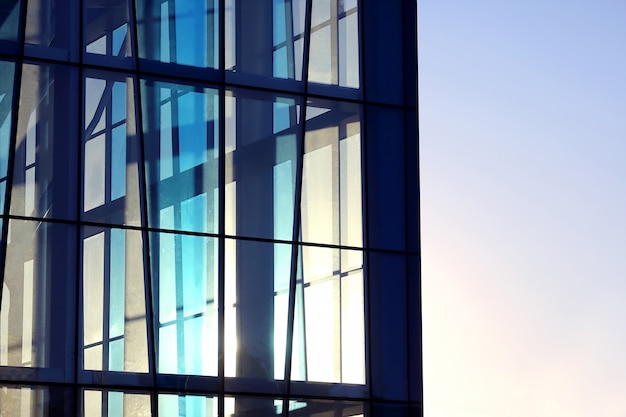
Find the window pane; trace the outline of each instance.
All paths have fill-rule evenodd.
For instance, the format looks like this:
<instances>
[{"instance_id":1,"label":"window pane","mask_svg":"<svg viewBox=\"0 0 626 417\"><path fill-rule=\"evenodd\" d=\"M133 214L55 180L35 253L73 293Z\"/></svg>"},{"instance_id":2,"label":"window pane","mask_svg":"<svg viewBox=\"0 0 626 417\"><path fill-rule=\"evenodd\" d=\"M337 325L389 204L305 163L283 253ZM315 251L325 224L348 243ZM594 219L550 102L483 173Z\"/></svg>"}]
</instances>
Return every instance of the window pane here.
<instances>
[{"instance_id":1,"label":"window pane","mask_svg":"<svg viewBox=\"0 0 626 417\"><path fill-rule=\"evenodd\" d=\"M136 5L138 21L139 53L141 58L199 67L217 68L219 55L218 38L219 17L217 0L169 0L154 2L147 0L137 0Z\"/></svg>"},{"instance_id":2,"label":"window pane","mask_svg":"<svg viewBox=\"0 0 626 417\"><path fill-rule=\"evenodd\" d=\"M89 53L122 58L131 56L132 50L131 40L132 30L129 30L129 6L127 0L108 0L103 8L101 0L85 0L84 27L84 50Z\"/></svg>"},{"instance_id":3,"label":"window pane","mask_svg":"<svg viewBox=\"0 0 626 417\"><path fill-rule=\"evenodd\" d=\"M237 376L265 380L284 379L287 331L288 302L291 267L291 245L227 239L225 243L226 247L225 282L225 321L226 339L225 352L226 376L233 377Z\"/></svg>"},{"instance_id":4,"label":"window pane","mask_svg":"<svg viewBox=\"0 0 626 417\"><path fill-rule=\"evenodd\" d=\"M26 44L42 47L38 52L52 58L66 60L70 59L76 60L78 56L78 25L72 23L78 21L80 15L76 0L28 0L27 9L25 40Z\"/></svg>"},{"instance_id":5,"label":"window pane","mask_svg":"<svg viewBox=\"0 0 626 417\"><path fill-rule=\"evenodd\" d=\"M227 116L232 116L232 122L226 123L226 141L228 145L226 156L226 233L230 235L249 236L287 240L292 240L297 158L298 138L302 134L297 122L300 105L295 98L277 97L244 90L235 90L225 99L229 110Z\"/></svg>"},{"instance_id":6,"label":"window pane","mask_svg":"<svg viewBox=\"0 0 626 417\"><path fill-rule=\"evenodd\" d=\"M82 406L79 415L83 417L111 417L152 416L151 405L151 398L150 394L125 392L105 390L93 390L83 390L82 399Z\"/></svg>"},{"instance_id":7,"label":"window pane","mask_svg":"<svg viewBox=\"0 0 626 417\"><path fill-rule=\"evenodd\" d=\"M83 143L83 164L82 171L83 185L82 218L86 220L119 224L140 225L139 169L138 162L140 154L139 139L135 131L134 98L135 83L133 79L100 72L90 72L84 81L85 89Z\"/></svg>"},{"instance_id":8,"label":"window pane","mask_svg":"<svg viewBox=\"0 0 626 417\"><path fill-rule=\"evenodd\" d=\"M361 384L365 384L365 313L363 279L363 252L308 246L302 246L300 262L301 274L297 277L292 372L292 380Z\"/></svg>"},{"instance_id":9,"label":"window pane","mask_svg":"<svg viewBox=\"0 0 626 417\"><path fill-rule=\"evenodd\" d=\"M118 229L105 229L88 227L83 229L82 258L82 296L84 369L141 372L148 372L148 352L147 327L145 301L146 297L144 282L145 274L143 263L142 234L137 231Z\"/></svg>"},{"instance_id":10,"label":"window pane","mask_svg":"<svg viewBox=\"0 0 626 417\"><path fill-rule=\"evenodd\" d=\"M67 225L33 221L9 220L9 231L0 316L0 365L5 366L30 367L45 367L61 369L71 369L71 365L64 360L73 356L74 322L69 306L74 305L75 289L75 228Z\"/></svg>"},{"instance_id":11,"label":"window pane","mask_svg":"<svg viewBox=\"0 0 626 417\"><path fill-rule=\"evenodd\" d=\"M142 80L142 99L145 163L148 191L149 224L154 227L201 232L216 233L218 226L218 140L218 97L217 90L206 88L196 88L180 85Z\"/></svg>"},{"instance_id":12,"label":"window pane","mask_svg":"<svg viewBox=\"0 0 626 417\"><path fill-rule=\"evenodd\" d=\"M213 238L165 233L152 233L150 237L151 259L152 264L155 325L158 339L157 364L159 373L199 375L217 375L217 313L218 309L217 290L217 257L218 241ZM163 215L167 218L174 210L166 210Z\"/></svg>"},{"instance_id":13,"label":"window pane","mask_svg":"<svg viewBox=\"0 0 626 417\"><path fill-rule=\"evenodd\" d=\"M72 219L76 217L77 174L76 170L77 152L77 120L78 114L77 97L66 92L75 91L78 86L75 69L59 65L36 65L24 64L23 69L16 145L15 150L14 182L11 198L11 214L26 216L46 217Z\"/></svg>"},{"instance_id":14,"label":"window pane","mask_svg":"<svg viewBox=\"0 0 626 417\"><path fill-rule=\"evenodd\" d=\"M302 241L311 242L362 247L362 192L360 118L359 106L347 103L334 103L320 100L310 101L307 110L307 117L302 187ZM323 269L325 264L321 257L319 267Z\"/></svg>"},{"instance_id":15,"label":"window pane","mask_svg":"<svg viewBox=\"0 0 626 417\"><path fill-rule=\"evenodd\" d=\"M305 21L306 0L274 0L250 2L233 1L228 2L229 8L226 17L230 30L226 33L227 57L227 69L241 73L280 78L301 80L303 54L302 43Z\"/></svg>"},{"instance_id":16,"label":"window pane","mask_svg":"<svg viewBox=\"0 0 626 417\"><path fill-rule=\"evenodd\" d=\"M309 63L309 81L319 83L336 85L353 88L359 88L360 84L359 77L359 70L360 66L358 12L356 1L339 1L321 0L312 3L311 41Z\"/></svg>"},{"instance_id":17,"label":"window pane","mask_svg":"<svg viewBox=\"0 0 626 417\"><path fill-rule=\"evenodd\" d=\"M18 35L18 27L20 8L22 2L19 0L4 0L0 5L0 40L17 41Z\"/></svg>"},{"instance_id":18,"label":"window pane","mask_svg":"<svg viewBox=\"0 0 626 417\"><path fill-rule=\"evenodd\" d=\"M13 84L15 67L13 63L0 61L0 73L5 75L0 80L0 213L4 214L8 169L13 108L13 89L15 88Z\"/></svg>"}]
</instances>

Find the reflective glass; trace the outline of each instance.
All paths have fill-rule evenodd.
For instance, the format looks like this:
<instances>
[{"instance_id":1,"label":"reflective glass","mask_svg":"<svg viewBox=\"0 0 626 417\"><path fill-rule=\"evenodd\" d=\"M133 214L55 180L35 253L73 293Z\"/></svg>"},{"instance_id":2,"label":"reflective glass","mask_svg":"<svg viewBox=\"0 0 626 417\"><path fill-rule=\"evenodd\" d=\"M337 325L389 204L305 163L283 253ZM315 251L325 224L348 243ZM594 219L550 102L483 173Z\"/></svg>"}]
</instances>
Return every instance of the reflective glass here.
<instances>
[{"instance_id":1,"label":"reflective glass","mask_svg":"<svg viewBox=\"0 0 626 417\"><path fill-rule=\"evenodd\" d=\"M302 246L301 250L300 267L303 273L297 277L294 332L294 340L292 362L292 379L298 381L329 382L359 384L365 384L365 319L363 261L363 252L310 246Z\"/></svg>"},{"instance_id":2,"label":"reflective glass","mask_svg":"<svg viewBox=\"0 0 626 417\"><path fill-rule=\"evenodd\" d=\"M357 1L315 0L312 5L310 51L309 62L309 81L319 83L336 85L353 88L359 88L360 84L359 65L360 60L359 47L359 30Z\"/></svg>"},{"instance_id":3,"label":"reflective glass","mask_svg":"<svg viewBox=\"0 0 626 417\"><path fill-rule=\"evenodd\" d=\"M135 129L135 84L133 79L100 72L91 72L84 80L85 97L84 102L84 115L82 173L83 188L82 199L82 218L86 220L136 225L140 225L139 169L140 145Z\"/></svg>"},{"instance_id":4,"label":"reflective glass","mask_svg":"<svg viewBox=\"0 0 626 417\"><path fill-rule=\"evenodd\" d=\"M85 389L82 393L82 406L79 415L82 417L149 417L153 415L151 408L151 398L149 394L106 390Z\"/></svg>"},{"instance_id":5,"label":"reflective glass","mask_svg":"<svg viewBox=\"0 0 626 417\"><path fill-rule=\"evenodd\" d=\"M147 182L149 225L161 228L201 232L216 233L218 229L218 187L219 151L218 90L142 80L141 88L142 100L145 167Z\"/></svg>"},{"instance_id":6,"label":"reflective glass","mask_svg":"<svg viewBox=\"0 0 626 417\"><path fill-rule=\"evenodd\" d=\"M84 51L94 54L123 58L132 56L132 50L131 37L133 32L129 24L130 19L129 16L130 11L128 0L107 0L105 8L101 0L86 0L83 18L84 38Z\"/></svg>"},{"instance_id":7,"label":"reflective glass","mask_svg":"<svg viewBox=\"0 0 626 417\"><path fill-rule=\"evenodd\" d=\"M148 352L145 279L146 275L143 265L143 248L141 231L85 227L82 234L82 345L83 369L140 372L148 372Z\"/></svg>"},{"instance_id":8,"label":"reflective glass","mask_svg":"<svg viewBox=\"0 0 626 417\"><path fill-rule=\"evenodd\" d=\"M218 417L218 398L210 396L189 395L179 394L158 394L158 408L160 416L183 417L189 416L198 417Z\"/></svg>"},{"instance_id":9,"label":"reflective glass","mask_svg":"<svg viewBox=\"0 0 626 417\"><path fill-rule=\"evenodd\" d=\"M291 267L291 245L227 239L225 243L225 304L225 375L231 377L235 376L265 380L284 379L289 291Z\"/></svg>"},{"instance_id":10,"label":"reflective glass","mask_svg":"<svg viewBox=\"0 0 626 417\"><path fill-rule=\"evenodd\" d=\"M301 130L297 123L300 107L298 99L287 97L277 97L247 90L236 90L226 96L226 121L225 125L226 141L226 208L225 212L226 234L288 240L293 240L293 218L295 199L295 186L297 159L297 150L300 142Z\"/></svg>"},{"instance_id":11,"label":"reflective glass","mask_svg":"<svg viewBox=\"0 0 626 417\"><path fill-rule=\"evenodd\" d=\"M218 0L166 0L162 1L136 0L139 52L139 57L169 63L174 63L198 67L218 68L219 42L218 29L219 25Z\"/></svg>"},{"instance_id":12,"label":"reflective glass","mask_svg":"<svg viewBox=\"0 0 626 417\"><path fill-rule=\"evenodd\" d=\"M306 114L306 129L302 184L302 241L309 242L362 247L363 243L362 220L362 196L363 180L361 172L361 119L359 106L355 104L315 100L308 103Z\"/></svg>"},{"instance_id":13,"label":"reflective glass","mask_svg":"<svg viewBox=\"0 0 626 417\"><path fill-rule=\"evenodd\" d=\"M20 0L3 0L0 4L0 40L17 41L18 35L18 26L21 2Z\"/></svg>"},{"instance_id":14,"label":"reflective glass","mask_svg":"<svg viewBox=\"0 0 626 417\"><path fill-rule=\"evenodd\" d=\"M207 237L166 233L151 233L150 239L153 291L154 300L153 304L157 342L157 368L159 373L174 374L202 375L217 376L217 335L217 313L218 309L217 290L217 256L218 244L217 239ZM173 215L173 209L166 212Z\"/></svg>"},{"instance_id":15,"label":"reflective glass","mask_svg":"<svg viewBox=\"0 0 626 417\"><path fill-rule=\"evenodd\" d=\"M227 7L226 20L228 28L226 32L226 68L241 73L270 77L301 80L302 76L302 69L306 0L270 0L250 2L244 2L240 0L226 0Z\"/></svg>"},{"instance_id":16,"label":"reflective glass","mask_svg":"<svg viewBox=\"0 0 626 417\"><path fill-rule=\"evenodd\" d=\"M79 20L78 0L27 0L27 9L25 39L26 44L42 47L38 52L46 57L65 60L69 59L76 60L78 45L78 25L71 23Z\"/></svg>"},{"instance_id":17,"label":"reflective glass","mask_svg":"<svg viewBox=\"0 0 626 417\"><path fill-rule=\"evenodd\" d=\"M22 386L0 385L0 417L31 417L54 416L69 416L74 414L73 411L75 400L73 397L73 389L69 388L56 387Z\"/></svg>"},{"instance_id":18,"label":"reflective glass","mask_svg":"<svg viewBox=\"0 0 626 417\"><path fill-rule=\"evenodd\" d=\"M78 97L66 92L75 90L78 82L74 68L57 65L38 65L24 64L23 69L20 96L14 171L11 199L11 214L26 216L72 219L76 218L77 175L76 168L77 155Z\"/></svg>"},{"instance_id":19,"label":"reflective glass","mask_svg":"<svg viewBox=\"0 0 626 417\"><path fill-rule=\"evenodd\" d=\"M8 167L10 147L10 140L12 124L13 106L13 96L15 64L10 62L4 62L0 61L0 74L4 74L0 79L0 213L4 214L5 202L5 196L7 184Z\"/></svg>"},{"instance_id":20,"label":"reflective glass","mask_svg":"<svg viewBox=\"0 0 626 417\"><path fill-rule=\"evenodd\" d=\"M73 364L64 361L73 356L74 325L75 281L76 260L75 227L62 224L17 220L10 220L0 315L0 365L5 366L30 367L45 367L70 370Z\"/></svg>"}]
</instances>

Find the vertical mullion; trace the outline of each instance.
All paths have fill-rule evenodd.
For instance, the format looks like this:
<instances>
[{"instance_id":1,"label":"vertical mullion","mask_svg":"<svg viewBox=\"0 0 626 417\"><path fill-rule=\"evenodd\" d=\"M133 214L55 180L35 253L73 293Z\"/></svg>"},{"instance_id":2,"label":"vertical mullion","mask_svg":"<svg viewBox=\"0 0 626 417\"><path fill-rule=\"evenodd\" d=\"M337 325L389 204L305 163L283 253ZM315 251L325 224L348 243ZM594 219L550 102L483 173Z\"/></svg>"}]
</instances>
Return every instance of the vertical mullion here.
<instances>
[{"instance_id":1,"label":"vertical mullion","mask_svg":"<svg viewBox=\"0 0 626 417\"><path fill-rule=\"evenodd\" d=\"M147 324L146 322L149 363L149 371L152 376L153 389L150 398L153 417L159 417L157 383L157 355L155 330L156 322L154 316L154 309L156 302L153 292L153 280L150 247L151 247L148 217L147 176L145 158L145 138L143 132L143 122L142 97L144 101L141 85L141 75L139 67L139 44L137 20L137 8L135 0L128 0L130 4L129 13L129 23L130 27L128 31L130 38L132 52L135 63L135 75L132 79L134 84L133 104L135 116L135 132L139 139L139 157L138 166L140 209L140 221L144 250L143 260L144 264L144 288Z\"/></svg>"},{"instance_id":2,"label":"vertical mullion","mask_svg":"<svg viewBox=\"0 0 626 417\"><path fill-rule=\"evenodd\" d=\"M305 146L306 124L306 116L308 85L309 61L310 53L312 0L306 0L304 44L303 68L303 87L304 93L300 107L300 136L297 141L296 179L292 237L291 265L289 286L286 349L285 360L285 373L284 378L287 383L286 396L283 402L283 415L287 417L289 409L289 397L291 390L291 377L293 350L293 342L295 311L295 303L298 267L301 252L299 242L300 233L303 168Z\"/></svg>"},{"instance_id":3,"label":"vertical mullion","mask_svg":"<svg viewBox=\"0 0 626 417\"><path fill-rule=\"evenodd\" d=\"M371 364L372 360L371 347L371 324L370 292L369 265L370 261L369 216L369 186L368 151L366 138L367 134L367 103L368 97L367 93L366 62L366 50L365 1L357 0L359 53L359 74L361 95L363 102L360 109L361 113L360 125L361 131L360 139L361 155L362 197L362 240L364 248L363 253L363 274L364 317L365 367L365 381L369 399L373 398L372 368Z\"/></svg>"},{"instance_id":4,"label":"vertical mullion","mask_svg":"<svg viewBox=\"0 0 626 417\"><path fill-rule=\"evenodd\" d=\"M219 58L218 67L221 77L221 84L218 91L218 156L218 200L218 278L217 310L218 314L218 376L220 391L218 398L218 416L225 416L224 392L225 386L225 300L225 216L226 204L225 200L226 180L226 165L225 161L226 153L226 138L225 127L226 109L225 88L226 76L225 67L226 63L225 40L225 0L219 0L219 17L218 30L213 32L219 36ZM232 41L236 43L236 38Z\"/></svg>"}]
</instances>

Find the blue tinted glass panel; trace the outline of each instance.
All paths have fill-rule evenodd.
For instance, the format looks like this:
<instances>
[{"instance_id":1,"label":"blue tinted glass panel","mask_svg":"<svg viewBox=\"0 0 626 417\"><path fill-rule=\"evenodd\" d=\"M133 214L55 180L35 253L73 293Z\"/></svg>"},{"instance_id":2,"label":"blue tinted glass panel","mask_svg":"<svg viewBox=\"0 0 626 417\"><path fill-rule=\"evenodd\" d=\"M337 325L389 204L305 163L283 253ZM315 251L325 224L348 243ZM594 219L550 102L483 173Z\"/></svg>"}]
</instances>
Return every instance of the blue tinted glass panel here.
<instances>
[{"instance_id":1,"label":"blue tinted glass panel","mask_svg":"<svg viewBox=\"0 0 626 417\"><path fill-rule=\"evenodd\" d=\"M219 17L217 0L204 0L200 2L192 0L166 0L162 2L154 2L147 0L137 0L136 5L138 20L139 53L141 58L199 67L217 68L219 55L217 51Z\"/></svg>"},{"instance_id":2,"label":"blue tinted glass panel","mask_svg":"<svg viewBox=\"0 0 626 417\"><path fill-rule=\"evenodd\" d=\"M58 0L54 1L42 0L27 0L27 9L25 36L25 43L34 46L40 47L39 51L35 52L39 55L43 54L47 57L64 60L77 60L79 45L79 25L69 23L78 22L80 18L80 10L77 0Z\"/></svg>"},{"instance_id":3,"label":"blue tinted glass panel","mask_svg":"<svg viewBox=\"0 0 626 417\"><path fill-rule=\"evenodd\" d=\"M111 57L121 58L130 57L132 54L131 33L133 32L128 30L129 24L130 9L128 0L119 0L107 2L105 8L100 0L85 0L85 6L83 18L84 23L83 27L84 35L84 50L90 54L105 55Z\"/></svg>"},{"instance_id":4,"label":"blue tinted glass panel","mask_svg":"<svg viewBox=\"0 0 626 417\"><path fill-rule=\"evenodd\" d=\"M14 76L15 66L13 63L0 61L0 73L7 75L0 80L0 213L4 213L5 203L5 196L7 180L10 145L10 140L12 124L13 104Z\"/></svg>"},{"instance_id":5,"label":"blue tinted glass panel","mask_svg":"<svg viewBox=\"0 0 626 417\"><path fill-rule=\"evenodd\" d=\"M159 340L157 355L157 366L160 373L215 376L217 373L217 313L218 309L217 290L217 239L204 237L163 233L152 233L150 237L152 269L154 277L155 317L155 327ZM162 217L166 225L174 213L173 207L163 211ZM193 202L188 204L202 204L202 199L198 199L199 203Z\"/></svg>"},{"instance_id":6,"label":"blue tinted glass panel","mask_svg":"<svg viewBox=\"0 0 626 417\"><path fill-rule=\"evenodd\" d=\"M217 209L218 197L218 97L216 89L196 88L181 85L147 81L143 80L142 85L142 98L145 163L145 167L148 189L149 225L156 227L180 230L215 233L218 225L218 213ZM162 212L170 208L173 211L166 224Z\"/></svg>"},{"instance_id":7,"label":"blue tinted glass panel","mask_svg":"<svg viewBox=\"0 0 626 417\"><path fill-rule=\"evenodd\" d=\"M0 5L0 40L17 41L18 35L18 25L21 2L20 0L4 0Z\"/></svg>"}]
</instances>

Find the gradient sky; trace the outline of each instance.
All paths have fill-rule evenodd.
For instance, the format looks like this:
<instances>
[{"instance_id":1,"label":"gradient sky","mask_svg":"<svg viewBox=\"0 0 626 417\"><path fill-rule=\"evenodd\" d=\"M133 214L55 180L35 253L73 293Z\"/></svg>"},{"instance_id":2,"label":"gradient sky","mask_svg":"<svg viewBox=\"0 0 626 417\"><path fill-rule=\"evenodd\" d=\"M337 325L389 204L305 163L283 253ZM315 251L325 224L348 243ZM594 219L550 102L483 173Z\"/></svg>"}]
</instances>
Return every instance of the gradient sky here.
<instances>
[{"instance_id":1,"label":"gradient sky","mask_svg":"<svg viewBox=\"0 0 626 417\"><path fill-rule=\"evenodd\" d=\"M425 417L626 417L626 0L419 0L420 135L424 375Z\"/></svg>"}]
</instances>

